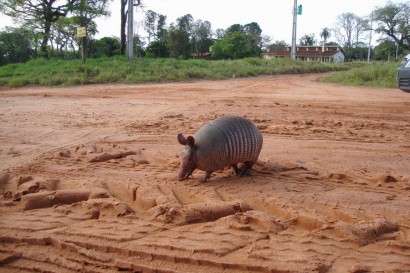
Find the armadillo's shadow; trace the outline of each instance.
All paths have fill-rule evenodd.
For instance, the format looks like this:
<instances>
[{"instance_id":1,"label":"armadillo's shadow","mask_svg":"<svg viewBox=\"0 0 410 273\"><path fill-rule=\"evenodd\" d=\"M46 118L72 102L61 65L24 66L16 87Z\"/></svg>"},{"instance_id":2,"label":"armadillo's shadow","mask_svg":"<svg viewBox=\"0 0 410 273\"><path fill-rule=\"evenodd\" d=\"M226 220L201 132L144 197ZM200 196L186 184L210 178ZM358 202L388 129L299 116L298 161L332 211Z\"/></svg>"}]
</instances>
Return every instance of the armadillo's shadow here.
<instances>
[{"instance_id":1,"label":"armadillo's shadow","mask_svg":"<svg viewBox=\"0 0 410 273\"><path fill-rule=\"evenodd\" d=\"M244 173L236 173L228 167L222 170L215 171L207 181L203 182L202 180L204 173L200 171L196 171L190 178L186 180L187 184L194 186L195 185L217 185L222 183L225 184L251 183L264 184L268 182L281 180L284 178L293 178L296 180L304 179L311 180L317 180L318 173L310 170L303 166L304 162L301 161L293 163L288 161L284 162L275 162L258 160L251 169ZM238 164L239 169L244 167Z\"/></svg>"}]
</instances>

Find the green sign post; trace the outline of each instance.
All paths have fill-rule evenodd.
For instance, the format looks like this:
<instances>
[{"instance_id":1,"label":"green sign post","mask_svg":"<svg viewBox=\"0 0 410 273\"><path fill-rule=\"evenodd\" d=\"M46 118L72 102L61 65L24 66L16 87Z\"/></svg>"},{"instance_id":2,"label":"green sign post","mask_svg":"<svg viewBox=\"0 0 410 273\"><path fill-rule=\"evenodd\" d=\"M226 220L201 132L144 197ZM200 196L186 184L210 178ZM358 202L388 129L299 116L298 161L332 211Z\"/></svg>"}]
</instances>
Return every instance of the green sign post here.
<instances>
[{"instance_id":1,"label":"green sign post","mask_svg":"<svg viewBox=\"0 0 410 273\"><path fill-rule=\"evenodd\" d=\"M294 0L293 13L292 11L293 19L292 35L291 54L291 58L292 60L296 60L296 38L297 20L297 15L302 15L302 6L301 4L297 5L297 0Z\"/></svg>"},{"instance_id":2,"label":"green sign post","mask_svg":"<svg viewBox=\"0 0 410 273\"><path fill-rule=\"evenodd\" d=\"M298 5L297 9L297 13L298 15L302 15L302 7L304 7L300 4L301 5Z\"/></svg>"}]
</instances>

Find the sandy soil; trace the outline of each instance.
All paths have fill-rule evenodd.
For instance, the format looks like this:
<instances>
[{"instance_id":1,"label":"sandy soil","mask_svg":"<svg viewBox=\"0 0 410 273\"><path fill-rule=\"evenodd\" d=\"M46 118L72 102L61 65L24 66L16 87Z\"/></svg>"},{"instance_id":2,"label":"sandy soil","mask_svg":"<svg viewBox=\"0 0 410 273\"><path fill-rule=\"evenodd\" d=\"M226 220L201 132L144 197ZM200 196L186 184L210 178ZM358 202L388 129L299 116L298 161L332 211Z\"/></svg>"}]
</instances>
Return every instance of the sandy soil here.
<instances>
[{"instance_id":1,"label":"sandy soil","mask_svg":"<svg viewBox=\"0 0 410 273\"><path fill-rule=\"evenodd\" d=\"M305 272L410 272L410 94L396 89L376 89L347 87L320 83L316 80L323 75L282 76L183 83L137 85L98 85L67 88L0 89L0 272L8 272ZM241 114L253 121L263 133L264 144L258 161L249 177L235 177L228 169L215 172L207 183L201 183L203 172L197 169L189 180L177 181L181 146L177 141L177 133L193 134L204 124L217 116L229 113Z\"/></svg>"}]
</instances>

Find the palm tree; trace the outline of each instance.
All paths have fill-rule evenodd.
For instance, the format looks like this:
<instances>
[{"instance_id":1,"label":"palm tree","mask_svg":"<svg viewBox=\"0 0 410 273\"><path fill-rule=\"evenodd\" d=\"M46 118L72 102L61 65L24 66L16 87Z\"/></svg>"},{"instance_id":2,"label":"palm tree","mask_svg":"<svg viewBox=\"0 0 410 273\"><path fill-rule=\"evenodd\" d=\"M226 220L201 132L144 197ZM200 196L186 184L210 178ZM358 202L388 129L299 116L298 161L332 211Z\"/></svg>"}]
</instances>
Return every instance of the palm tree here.
<instances>
[{"instance_id":1,"label":"palm tree","mask_svg":"<svg viewBox=\"0 0 410 273\"><path fill-rule=\"evenodd\" d=\"M324 51L324 47L327 40L331 35L330 29L326 28L323 28L320 34L320 36L323 40L323 44L322 51Z\"/></svg>"}]
</instances>

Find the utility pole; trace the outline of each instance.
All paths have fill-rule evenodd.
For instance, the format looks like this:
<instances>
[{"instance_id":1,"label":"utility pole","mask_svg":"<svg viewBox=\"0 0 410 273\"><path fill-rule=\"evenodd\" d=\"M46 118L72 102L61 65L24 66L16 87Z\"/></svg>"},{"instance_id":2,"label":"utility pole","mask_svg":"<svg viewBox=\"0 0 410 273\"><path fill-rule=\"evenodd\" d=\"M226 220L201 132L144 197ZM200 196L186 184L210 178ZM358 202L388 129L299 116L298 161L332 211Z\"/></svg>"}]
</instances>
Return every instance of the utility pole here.
<instances>
[{"instance_id":1,"label":"utility pole","mask_svg":"<svg viewBox=\"0 0 410 273\"><path fill-rule=\"evenodd\" d=\"M302 5L297 6L297 0L294 0L293 13L293 21L292 36L291 55L292 60L296 60L296 38L297 20L297 15L302 15Z\"/></svg>"},{"instance_id":2,"label":"utility pole","mask_svg":"<svg viewBox=\"0 0 410 273\"><path fill-rule=\"evenodd\" d=\"M131 60L133 59L133 41L134 39L133 34L134 17L133 19L134 1L132 0L128 0L128 26L127 31L128 29L127 36L127 47L128 59Z\"/></svg>"},{"instance_id":3,"label":"utility pole","mask_svg":"<svg viewBox=\"0 0 410 273\"><path fill-rule=\"evenodd\" d=\"M370 63L371 47L372 32L373 16L373 11L371 14L371 21L370 32L369 39L368 54L367 62Z\"/></svg>"},{"instance_id":4,"label":"utility pole","mask_svg":"<svg viewBox=\"0 0 410 273\"><path fill-rule=\"evenodd\" d=\"M81 56L83 66L85 64L86 54L86 30L85 26L84 9L84 0L81 0L80 5L80 9L81 25L80 32L81 32L79 36L81 41ZM78 33L77 34L78 36Z\"/></svg>"},{"instance_id":5,"label":"utility pole","mask_svg":"<svg viewBox=\"0 0 410 273\"><path fill-rule=\"evenodd\" d=\"M292 35L291 52L291 58L292 60L296 60L296 38L297 20L297 0L294 0L293 13L293 22Z\"/></svg>"}]
</instances>

